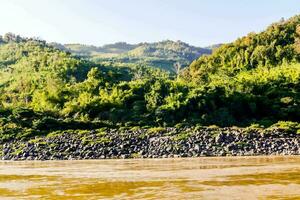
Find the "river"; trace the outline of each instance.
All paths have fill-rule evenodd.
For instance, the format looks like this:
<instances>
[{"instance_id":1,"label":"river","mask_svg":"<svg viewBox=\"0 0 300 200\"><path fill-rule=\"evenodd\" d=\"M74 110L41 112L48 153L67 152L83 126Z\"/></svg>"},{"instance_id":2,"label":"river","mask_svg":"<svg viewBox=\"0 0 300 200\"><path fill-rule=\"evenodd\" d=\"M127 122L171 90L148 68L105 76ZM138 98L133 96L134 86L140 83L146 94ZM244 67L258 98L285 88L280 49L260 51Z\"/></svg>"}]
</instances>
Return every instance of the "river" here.
<instances>
[{"instance_id":1,"label":"river","mask_svg":"<svg viewBox=\"0 0 300 200\"><path fill-rule=\"evenodd\" d=\"M0 162L0 199L96 199L185 199L300 199L300 157L293 156L291 157L236 157L214 158L168 159L104 160L70 161L50 161Z\"/></svg>"}]
</instances>

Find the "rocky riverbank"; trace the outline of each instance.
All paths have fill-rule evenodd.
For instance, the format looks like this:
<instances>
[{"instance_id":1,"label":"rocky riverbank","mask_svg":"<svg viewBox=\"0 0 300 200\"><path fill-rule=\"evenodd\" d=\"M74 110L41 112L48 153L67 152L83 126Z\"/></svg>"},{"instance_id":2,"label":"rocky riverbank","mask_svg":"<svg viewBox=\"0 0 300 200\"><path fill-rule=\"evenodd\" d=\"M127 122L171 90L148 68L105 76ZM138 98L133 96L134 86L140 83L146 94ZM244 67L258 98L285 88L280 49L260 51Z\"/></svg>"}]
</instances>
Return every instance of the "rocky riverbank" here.
<instances>
[{"instance_id":1,"label":"rocky riverbank","mask_svg":"<svg viewBox=\"0 0 300 200\"><path fill-rule=\"evenodd\" d=\"M154 129L133 129L129 130L115 129L102 129L90 131L69 131L55 132L46 136L38 137L28 140L6 142L0 145L0 158L3 160L57 160L80 159L97 159L120 158L156 158L179 157L218 156L241 156L264 155L296 155L300 154L300 136L299 134L277 129L269 130L253 130L237 128L158 128Z\"/></svg>"}]
</instances>

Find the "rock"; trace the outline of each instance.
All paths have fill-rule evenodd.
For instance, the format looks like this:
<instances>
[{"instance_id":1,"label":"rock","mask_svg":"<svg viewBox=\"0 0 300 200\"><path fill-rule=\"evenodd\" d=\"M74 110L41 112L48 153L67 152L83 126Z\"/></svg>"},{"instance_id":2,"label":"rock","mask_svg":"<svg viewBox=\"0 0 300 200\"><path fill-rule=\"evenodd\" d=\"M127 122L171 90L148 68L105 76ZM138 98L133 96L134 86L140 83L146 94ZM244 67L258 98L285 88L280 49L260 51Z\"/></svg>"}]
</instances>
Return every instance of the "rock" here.
<instances>
[{"instance_id":1,"label":"rock","mask_svg":"<svg viewBox=\"0 0 300 200\"><path fill-rule=\"evenodd\" d=\"M108 138L109 142L83 142L81 135L71 134L63 134L56 137L47 138L39 137L39 143L31 143L24 141L13 141L2 144L1 156L2 160L60 160L83 159L134 158L138 155L143 158L193 157L200 156L221 156L254 155L291 155L300 154L300 136L296 134L285 133L278 130L275 132L267 133L262 137L260 132L252 132L245 134L242 129L233 129L229 128L217 129L218 134L215 138L208 128L195 131L193 129L185 127L180 129L172 128L166 128L169 133L161 134L156 134L145 137L147 130L143 129L135 131L120 131L116 129L112 129L107 132L106 138ZM92 141L100 140L95 131L90 131L89 135L84 136ZM189 137L182 140L175 140L177 134L188 131L190 133Z\"/></svg>"},{"instance_id":2,"label":"rock","mask_svg":"<svg viewBox=\"0 0 300 200\"><path fill-rule=\"evenodd\" d=\"M195 144L194 149L197 153L198 152L200 151L200 146L197 144Z\"/></svg>"}]
</instances>

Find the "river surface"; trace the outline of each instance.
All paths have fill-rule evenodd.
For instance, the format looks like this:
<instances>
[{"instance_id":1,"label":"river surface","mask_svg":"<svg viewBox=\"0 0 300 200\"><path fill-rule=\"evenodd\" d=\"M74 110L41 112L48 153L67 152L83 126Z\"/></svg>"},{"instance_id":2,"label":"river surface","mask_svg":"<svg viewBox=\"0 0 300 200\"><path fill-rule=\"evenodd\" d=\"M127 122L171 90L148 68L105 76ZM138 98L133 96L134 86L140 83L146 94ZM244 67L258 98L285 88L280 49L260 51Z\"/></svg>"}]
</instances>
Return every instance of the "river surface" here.
<instances>
[{"instance_id":1,"label":"river surface","mask_svg":"<svg viewBox=\"0 0 300 200\"><path fill-rule=\"evenodd\" d=\"M0 162L0 199L73 199L167 199L262 199L300 199L300 157L227 157L225 158L205 158L181 159L124 160L68 161L54 161Z\"/></svg>"}]
</instances>

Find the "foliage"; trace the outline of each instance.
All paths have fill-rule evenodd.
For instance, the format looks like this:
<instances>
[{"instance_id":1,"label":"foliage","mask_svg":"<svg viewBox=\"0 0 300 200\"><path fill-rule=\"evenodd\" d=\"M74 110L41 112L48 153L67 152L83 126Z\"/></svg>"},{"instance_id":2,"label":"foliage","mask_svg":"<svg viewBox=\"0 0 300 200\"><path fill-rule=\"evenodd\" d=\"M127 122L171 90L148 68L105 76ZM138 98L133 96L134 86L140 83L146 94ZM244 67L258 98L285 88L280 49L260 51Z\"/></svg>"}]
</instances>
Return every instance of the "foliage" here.
<instances>
[{"instance_id":1,"label":"foliage","mask_svg":"<svg viewBox=\"0 0 300 200\"><path fill-rule=\"evenodd\" d=\"M300 123L287 121L279 121L279 122L271 126L271 128L275 128L282 129L288 132L293 132L291 133L299 132L300 128Z\"/></svg>"},{"instance_id":2,"label":"foliage","mask_svg":"<svg viewBox=\"0 0 300 200\"><path fill-rule=\"evenodd\" d=\"M113 126L142 127L147 126L154 127L199 125L236 126L247 126L253 124L266 127L279 121L288 121L299 123L300 115L300 62L298 50L299 44L299 29L300 17L296 16L287 21L274 24L264 32L257 34L251 34L233 43L221 46L210 56L204 56L195 61L183 75L174 79L165 71L142 65L120 66L108 63L102 65L77 57L53 47L40 40L23 38L9 33L0 39L0 140L17 139L58 131L71 130L87 130ZM163 46L156 44L157 48L162 48L166 45L184 52L181 42L178 46L168 41ZM281 122L279 127L285 127Z\"/></svg>"},{"instance_id":3,"label":"foliage","mask_svg":"<svg viewBox=\"0 0 300 200\"><path fill-rule=\"evenodd\" d=\"M300 59L299 48L299 30L300 16L296 16L287 21L275 23L268 27L266 31L257 34L251 33L244 37L239 39L232 43L223 45L221 47L214 51L212 55L204 56L195 61L191 64L189 69L185 71L185 77L199 83L205 83L214 81L214 77L219 76L225 78L229 78L236 76L238 73L256 68L261 66L270 68L275 66L294 61L298 63Z\"/></svg>"}]
</instances>

